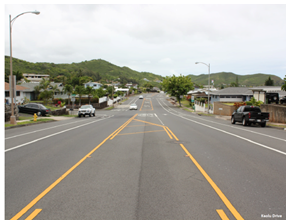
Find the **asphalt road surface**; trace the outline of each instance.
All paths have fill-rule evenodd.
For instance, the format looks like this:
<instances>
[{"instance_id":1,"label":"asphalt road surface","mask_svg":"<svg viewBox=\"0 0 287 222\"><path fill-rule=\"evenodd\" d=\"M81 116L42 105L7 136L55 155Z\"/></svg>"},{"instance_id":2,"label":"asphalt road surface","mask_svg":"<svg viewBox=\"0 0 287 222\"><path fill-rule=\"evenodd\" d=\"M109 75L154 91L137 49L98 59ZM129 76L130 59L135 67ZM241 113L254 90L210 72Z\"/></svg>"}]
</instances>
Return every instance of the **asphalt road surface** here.
<instances>
[{"instance_id":1,"label":"asphalt road surface","mask_svg":"<svg viewBox=\"0 0 287 222\"><path fill-rule=\"evenodd\" d=\"M78 118L5 130L5 219L66 220L114 220L174 220L259 219L286 219L286 131L267 127L263 128L255 126L244 127L239 123L233 125L228 121L206 116L199 116L182 110L171 105L166 99L165 94L144 94L144 99L133 97L113 110L96 112L96 117ZM138 110L129 111L129 104L136 102Z\"/></svg>"}]
</instances>

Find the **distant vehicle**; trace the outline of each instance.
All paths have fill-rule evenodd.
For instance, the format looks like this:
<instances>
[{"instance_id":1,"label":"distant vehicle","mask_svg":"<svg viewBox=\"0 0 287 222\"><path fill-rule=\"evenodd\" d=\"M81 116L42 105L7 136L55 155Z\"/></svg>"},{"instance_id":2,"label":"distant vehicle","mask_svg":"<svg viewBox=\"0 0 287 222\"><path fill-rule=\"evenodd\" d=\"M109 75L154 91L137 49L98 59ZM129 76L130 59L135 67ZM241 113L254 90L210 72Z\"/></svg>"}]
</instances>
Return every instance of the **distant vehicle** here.
<instances>
[{"instance_id":1,"label":"distant vehicle","mask_svg":"<svg viewBox=\"0 0 287 222\"><path fill-rule=\"evenodd\" d=\"M139 99L143 99L143 96L141 95L140 94Z\"/></svg>"},{"instance_id":2,"label":"distant vehicle","mask_svg":"<svg viewBox=\"0 0 287 222\"><path fill-rule=\"evenodd\" d=\"M260 108L255 106L242 106L237 109L237 110L233 112L231 119L231 123L234 124L237 122L242 122L242 125L245 126L250 125L251 123L255 124L258 123L262 126L260 127L264 127L266 126L266 122L269 121L269 113L265 112L261 112Z\"/></svg>"},{"instance_id":3,"label":"distant vehicle","mask_svg":"<svg viewBox=\"0 0 287 222\"><path fill-rule=\"evenodd\" d=\"M133 110L137 110L138 109L136 104L131 104L129 109L131 110L135 109Z\"/></svg>"},{"instance_id":4,"label":"distant vehicle","mask_svg":"<svg viewBox=\"0 0 287 222\"><path fill-rule=\"evenodd\" d=\"M44 105L36 103L30 103L23 105L19 105L18 108L20 113L28 113L32 114L36 113L37 116L45 116L46 114L50 114L51 112L52 111L44 106Z\"/></svg>"},{"instance_id":5,"label":"distant vehicle","mask_svg":"<svg viewBox=\"0 0 287 222\"><path fill-rule=\"evenodd\" d=\"M83 105L79 108L78 113L78 117L89 115L91 117L92 115L95 116L95 108L91 105Z\"/></svg>"}]
</instances>

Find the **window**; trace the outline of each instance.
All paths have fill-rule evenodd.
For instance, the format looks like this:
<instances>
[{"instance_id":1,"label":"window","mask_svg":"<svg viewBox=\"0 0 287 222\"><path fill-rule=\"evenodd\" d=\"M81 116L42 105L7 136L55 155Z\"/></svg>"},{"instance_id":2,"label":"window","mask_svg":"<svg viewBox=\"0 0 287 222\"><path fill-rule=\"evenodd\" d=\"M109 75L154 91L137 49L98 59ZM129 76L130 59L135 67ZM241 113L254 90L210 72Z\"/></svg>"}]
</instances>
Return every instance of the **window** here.
<instances>
[{"instance_id":1,"label":"window","mask_svg":"<svg viewBox=\"0 0 287 222\"><path fill-rule=\"evenodd\" d=\"M16 91L16 96L20 96L20 91Z\"/></svg>"},{"instance_id":2,"label":"window","mask_svg":"<svg viewBox=\"0 0 287 222\"><path fill-rule=\"evenodd\" d=\"M5 90L5 97L9 97L10 95L9 96L9 91L6 92Z\"/></svg>"}]
</instances>

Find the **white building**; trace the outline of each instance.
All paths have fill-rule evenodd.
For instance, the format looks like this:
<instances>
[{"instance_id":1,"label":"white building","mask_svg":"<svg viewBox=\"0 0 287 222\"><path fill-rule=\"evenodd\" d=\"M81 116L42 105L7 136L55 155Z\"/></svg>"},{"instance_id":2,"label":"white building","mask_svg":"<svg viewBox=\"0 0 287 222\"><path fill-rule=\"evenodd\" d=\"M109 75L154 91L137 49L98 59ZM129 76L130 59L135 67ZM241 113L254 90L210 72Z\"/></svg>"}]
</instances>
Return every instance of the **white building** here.
<instances>
[{"instance_id":1,"label":"white building","mask_svg":"<svg viewBox=\"0 0 287 222\"><path fill-rule=\"evenodd\" d=\"M31 82L39 82L43 79L42 78L49 80L49 75L45 74L30 74L24 73L23 76L25 78ZM22 81L25 81L23 78Z\"/></svg>"}]
</instances>

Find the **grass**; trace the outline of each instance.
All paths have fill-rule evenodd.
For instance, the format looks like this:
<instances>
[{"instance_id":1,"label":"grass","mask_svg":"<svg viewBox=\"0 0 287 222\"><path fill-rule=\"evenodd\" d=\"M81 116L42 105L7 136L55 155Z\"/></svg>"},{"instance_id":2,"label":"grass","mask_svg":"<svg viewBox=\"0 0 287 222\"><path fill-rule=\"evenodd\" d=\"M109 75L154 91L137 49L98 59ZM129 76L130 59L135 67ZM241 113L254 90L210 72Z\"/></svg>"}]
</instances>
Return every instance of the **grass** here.
<instances>
[{"instance_id":1,"label":"grass","mask_svg":"<svg viewBox=\"0 0 287 222\"><path fill-rule=\"evenodd\" d=\"M19 125L34 124L38 122L43 122L54 121L51 119L38 119L35 123L34 120L29 120L22 122L17 122L16 126L17 125L18 126ZM13 124L5 124L5 127L15 126Z\"/></svg>"},{"instance_id":2,"label":"grass","mask_svg":"<svg viewBox=\"0 0 287 222\"><path fill-rule=\"evenodd\" d=\"M114 108L115 107L111 106L107 108L104 109L106 110L110 110Z\"/></svg>"}]
</instances>

